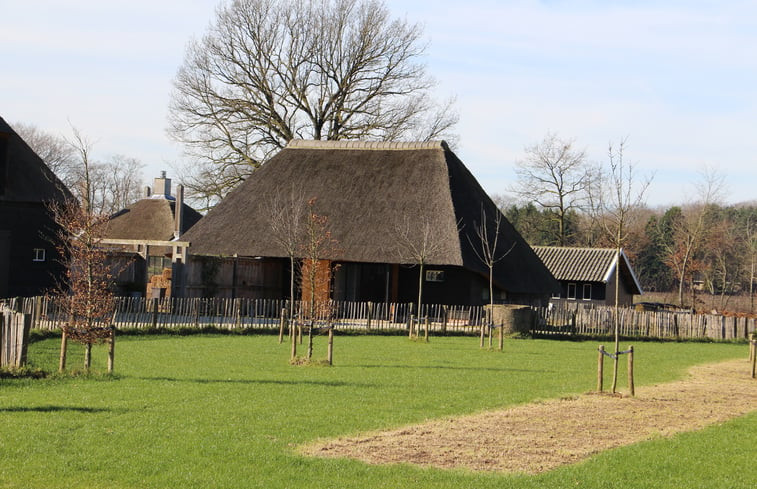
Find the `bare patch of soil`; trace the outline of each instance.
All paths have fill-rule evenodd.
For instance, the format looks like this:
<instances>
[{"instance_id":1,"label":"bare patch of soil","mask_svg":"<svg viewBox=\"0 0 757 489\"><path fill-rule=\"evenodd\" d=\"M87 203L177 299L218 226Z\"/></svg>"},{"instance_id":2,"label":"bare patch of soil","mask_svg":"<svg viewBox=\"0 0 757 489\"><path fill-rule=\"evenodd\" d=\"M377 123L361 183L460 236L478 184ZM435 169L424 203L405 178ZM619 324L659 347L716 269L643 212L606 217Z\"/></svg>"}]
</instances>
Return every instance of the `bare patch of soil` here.
<instances>
[{"instance_id":1,"label":"bare patch of soil","mask_svg":"<svg viewBox=\"0 0 757 489\"><path fill-rule=\"evenodd\" d=\"M675 382L638 388L636 397L587 394L571 399L552 400L460 417L436 420L392 430L324 441L302 447L301 453L324 457L349 457L373 464L408 463L441 468L465 468L473 470L519 472L534 474L579 461L605 450L646 440L698 429L736 417L757 409L757 381L749 377L749 366L746 359L693 367L688 378Z\"/></svg>"}]
</instances>

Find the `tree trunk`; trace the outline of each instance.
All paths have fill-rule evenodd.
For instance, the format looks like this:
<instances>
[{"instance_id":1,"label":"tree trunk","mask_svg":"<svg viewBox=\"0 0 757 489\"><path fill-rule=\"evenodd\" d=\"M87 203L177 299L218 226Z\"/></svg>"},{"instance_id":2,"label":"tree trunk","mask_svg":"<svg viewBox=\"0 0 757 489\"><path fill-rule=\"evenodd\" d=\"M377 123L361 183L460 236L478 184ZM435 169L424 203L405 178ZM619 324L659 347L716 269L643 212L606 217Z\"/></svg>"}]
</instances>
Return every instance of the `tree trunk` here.
<instances>
[{"instance_id":1,"label":"tree trunk","mask_svg":"<svg viewBox=\"0 0 757 489\"><path fill-rule=\"evenodd\" d=\"M89 372L91 365L91 352L92 344L90 343L85 343L84 360L84 365L85 371Z\"/></svg>"},{"instance_id":2,"label":"tree trunk","mask_svg":"<svg viewBox=\"0 0 757 489\"><path fill-rule=\"evenodd\" d=\"M619 288L620 280L619 282L620 270L620 248L619 246L616 252L615 287L615 306L614 337L614 352L613 373L611 391L613 394L616 392L618 369L619 335Z\"/></svg>"},{"instance_id":3,"label":"tree trunk","mask_svg":"<svg viewBox=\"0 0 757 489\"><path fill-rule=\"evenodd\" d=\"M67 353L67 335L64 328L62 332L61 341L60 355L59 362L59 372L64 372L66 367Z\"/></svg>"}]
</instances>

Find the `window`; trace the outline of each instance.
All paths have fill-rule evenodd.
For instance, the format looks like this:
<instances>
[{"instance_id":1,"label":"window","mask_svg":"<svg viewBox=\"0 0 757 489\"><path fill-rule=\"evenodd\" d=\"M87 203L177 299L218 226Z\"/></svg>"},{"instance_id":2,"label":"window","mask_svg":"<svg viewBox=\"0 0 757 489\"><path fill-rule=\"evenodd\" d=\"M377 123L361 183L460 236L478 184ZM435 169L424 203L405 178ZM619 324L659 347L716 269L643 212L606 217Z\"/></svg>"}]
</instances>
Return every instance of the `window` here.
<instances>
[{"instance_id":1,"label":"window","mask_svg":"<svg viewBox=\"0 0 757 489\"><path fill-rule=\"evenodd\" d=\"M427 270L425 276L425 280L428 282L444 282L444 271L436 270Z\"/></svg>"},{"instance_id":2,"label":"window","mask_svg":"<svg viewBox=\"0 0 757 489\"><path fill-rule=\"evenodd\" d=\"M583 300L591 300L592 298L592 288L591 284L584 284L583 287Z\"/></svg>"},{"instance_id":3,"label":"window","mask_svg":"<svg viewBox=\"0 0 757 489\"><path fill-rule=\"evenodd\" d=\"M550 297L553 299L560 299L561 297L561 293L559 292L553 292L552 296Z\"/></svg>"},{"instance_id":4,"label":"window","mask_svg":"<svg viewBox=\"0 0 757 489\"><path fill-rule=\"evenodd\" d=\"M35 248L33 251L33 261L38 262L44 262L46 258L46 256L45 249L39 248Z\"/></svg>"},{"instance_id":5,"label":"window","mask_svg":"<svg viewBox=\"0 0 757 489\"><path fill-rule=\"evenodd\" d=\"M567 285L567 299L570 300L575 300L576 298L576 291L577 287L575 283L571 283Z\"/></svg>"}]
</instances>

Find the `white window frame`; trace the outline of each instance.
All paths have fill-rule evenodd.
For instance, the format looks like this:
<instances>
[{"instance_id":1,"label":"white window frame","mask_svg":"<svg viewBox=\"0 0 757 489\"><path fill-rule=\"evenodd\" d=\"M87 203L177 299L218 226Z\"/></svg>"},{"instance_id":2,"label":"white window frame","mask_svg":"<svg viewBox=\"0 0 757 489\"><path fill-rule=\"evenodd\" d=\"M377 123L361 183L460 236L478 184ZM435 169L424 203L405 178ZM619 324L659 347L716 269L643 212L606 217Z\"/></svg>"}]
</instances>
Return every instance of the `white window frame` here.
<instances>
[{"instance_id":1,"label":"white window frame","mask_svg":"<svg viewBox=\"0 0 757 489\"><path fill-rule=\"evenodd\" d=\"M592 284L583 284L583 300L592 300ZM588 289L588 295L587 292L587 287Z\"/></svg>"},{"instance_id":2,"label":"white window frame","mask_svg":"<svg viewBox=\"0 0 757 489\"><path fill-rule=\"evenodd\" d=\"M568 285L567 283L567 293L566 298L569 300L576 300L577 284L573 283L569 283ZM572 295L571 292L571 288L572 290Z\"/></svg>"},{"instance_id":3,"label":"white window frame","mask_svg":"<svg viewBox=\"0 0 757 489\"><path fill-rule=\"evenodd\" d=\"M33 251L34 254L33 259L34 262L45 262L46 260L46 250L43 248L34 248Z\"/></svg>"}]
</instances>

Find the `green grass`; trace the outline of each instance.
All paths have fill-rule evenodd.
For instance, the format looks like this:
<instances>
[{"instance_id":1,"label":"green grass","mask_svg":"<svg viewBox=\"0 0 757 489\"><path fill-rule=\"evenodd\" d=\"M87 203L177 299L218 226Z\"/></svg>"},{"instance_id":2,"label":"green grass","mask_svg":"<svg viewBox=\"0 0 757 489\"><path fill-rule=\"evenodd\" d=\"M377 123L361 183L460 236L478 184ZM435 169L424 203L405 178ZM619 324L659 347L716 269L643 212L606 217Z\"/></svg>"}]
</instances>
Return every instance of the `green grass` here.
<instances>
[{"instance_id":1,"label":"green grass","mask_svg":"<svg viewBox=\"0 0 757 489\"><path fill-rule=\"evenodd\" d=\"M305 458L294 453L295 445L315 439L403 425L430 418L475 412L540 399L566 396L591 390L595 383L596 342L563 342L543 340L510 340L504 354L478 350L478 338L433 338L428 345L398 337L336 337L334 367L288 365L288 345L279 345L273 336L122 337L116 347L116 375L0 380L0 488L395 488L677 487L690 488L751 488L756 479L757 415L753 414L716 427L606 452L585 462L537 476L489 474L399 466L370 466L356 461ZM744 345L695 343L637 343L636 348L636 384L646 384L677 379L690 365L746 355ZM29 356L34 367L56 370L59 340L49 339L31 344ZM105 347L94 348L94 370L104 370ZM69 367L79 367L82 358L80 349L74 348L69 357ZM324 338L317 339L316 356L324 356ZM625 389L624 372L619 386Z\"/></svg>"}]
</instances>

